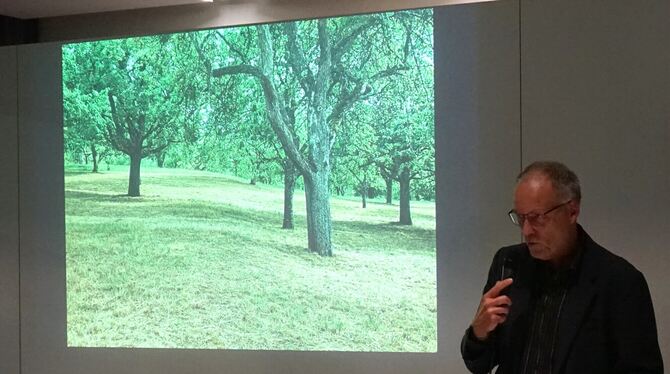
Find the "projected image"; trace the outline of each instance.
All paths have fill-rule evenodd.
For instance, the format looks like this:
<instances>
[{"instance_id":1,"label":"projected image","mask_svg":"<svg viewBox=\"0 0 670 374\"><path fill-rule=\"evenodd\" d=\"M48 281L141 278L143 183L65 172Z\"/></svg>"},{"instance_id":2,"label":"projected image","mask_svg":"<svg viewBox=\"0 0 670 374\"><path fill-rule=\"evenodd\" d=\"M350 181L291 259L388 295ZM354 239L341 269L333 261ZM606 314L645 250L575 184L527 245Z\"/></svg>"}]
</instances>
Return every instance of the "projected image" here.
<instances>
[{"instance_id":1,"label":"projected image","mask_svg":"<svg viewBox=\"0 0 670 374\"><path fill-rule=\"evenodd\" d=\"M437 347L433 58L433 10L425 9L71 44L62 46L63 80L66 234L67 345L71 347L119 347L272 350L435 352Z\"/></svg>"}]
</instances>

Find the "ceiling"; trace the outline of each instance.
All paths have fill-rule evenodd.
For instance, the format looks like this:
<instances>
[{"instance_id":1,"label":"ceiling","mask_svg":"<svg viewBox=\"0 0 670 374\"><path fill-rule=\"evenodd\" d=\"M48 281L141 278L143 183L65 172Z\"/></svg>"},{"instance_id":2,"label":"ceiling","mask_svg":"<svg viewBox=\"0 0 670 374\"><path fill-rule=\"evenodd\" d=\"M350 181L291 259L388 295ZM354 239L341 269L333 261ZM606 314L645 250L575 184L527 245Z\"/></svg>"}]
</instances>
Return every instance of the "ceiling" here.
<instances>
[{"instance_id":1,"label":"ceiling","mask_svg":"<svg viewBox=\"0 0 670 374\"><path fill-rule=\"evenodd\" d=\"M0 15L23 19L45 18L81 14L106 12L135 9L161 7L210 2L212 0L0 0Z\"/></svg>"}]
</instances>

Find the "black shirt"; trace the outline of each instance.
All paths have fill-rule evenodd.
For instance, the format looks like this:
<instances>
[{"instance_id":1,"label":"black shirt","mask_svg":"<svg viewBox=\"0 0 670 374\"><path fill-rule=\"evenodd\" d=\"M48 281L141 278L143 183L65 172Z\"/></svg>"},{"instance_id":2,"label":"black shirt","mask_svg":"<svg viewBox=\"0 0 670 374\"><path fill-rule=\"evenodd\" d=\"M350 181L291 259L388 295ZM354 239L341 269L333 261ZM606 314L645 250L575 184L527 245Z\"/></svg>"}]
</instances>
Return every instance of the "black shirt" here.
<instances>
[{"instance_id":1,"label":"black shirt","mask_svg":"<svg viewBox=\"0 0 670 374\"><path fill-rule=\"evenodd\" d=\"M533 296L531 311L532 316L525 348L521 374L552 374L552 360L556 343L556 335L560 315L568 290L569 269L561 270L555 270L542 263L539 270L537 286Z\"/></svg>"}]
</instances>

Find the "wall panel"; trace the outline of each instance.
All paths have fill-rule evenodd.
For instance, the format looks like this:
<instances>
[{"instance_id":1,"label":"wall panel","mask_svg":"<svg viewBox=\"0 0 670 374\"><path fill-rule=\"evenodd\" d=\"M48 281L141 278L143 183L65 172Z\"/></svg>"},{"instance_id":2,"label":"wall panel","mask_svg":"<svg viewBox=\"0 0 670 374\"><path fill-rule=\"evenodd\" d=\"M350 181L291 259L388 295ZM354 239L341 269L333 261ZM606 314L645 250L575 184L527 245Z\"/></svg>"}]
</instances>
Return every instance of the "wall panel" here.
<instances>
[{"instance_id":1,"label":"wall panel","mask_svg":"<svg viewBox=\"0 0 670 374\"><path fill-rule=\"evenodd\" d=\"M519 241L518 230L507 220L506 213L512 204L512 190L519 165L519 90L518 7L516 1L501 1L477 6L457 6L442 8L443 17L436 24L436 108L436 130L438 242L438 297L441 319L438 327L440 350L446 353L446 361L437 372L452 373L466 372L459 350L460 339L473 317L479 302L493 254L502 246Z\"/></svg>"},{"instance_id":2,"label":"wall panel","mask_svg":"<svg viewBox=\"0 0 670 374\"><path fill-rule=\"evenodd\" d=\"M62 130L61 50L59 44L37 44L17 47L19 142L20 213L21 305L21 373L49 372L56 373L52 366L47 366L44 371L35 371L35 367L44 367L54 360L54 351L49 349L50 344L64 345L64 341L57 340L64 332L59 333L65 317L64 300L65 296L64 217Z\"/></svg>"},{"instance_id":3,"label":"wall panel","mask_svg":"<svg viewBox=\"0 0 670 374\"><path fill-rule=\"evenodd\" d=\"M19 197L17 127L17 90L16 59L17 47L2 47L0 51L0 115L0 333L0 373L19 374L19 324L20 320L19 309L19 226L18 222L19 210L18 201Z\"/></svg>"}]
</instances>

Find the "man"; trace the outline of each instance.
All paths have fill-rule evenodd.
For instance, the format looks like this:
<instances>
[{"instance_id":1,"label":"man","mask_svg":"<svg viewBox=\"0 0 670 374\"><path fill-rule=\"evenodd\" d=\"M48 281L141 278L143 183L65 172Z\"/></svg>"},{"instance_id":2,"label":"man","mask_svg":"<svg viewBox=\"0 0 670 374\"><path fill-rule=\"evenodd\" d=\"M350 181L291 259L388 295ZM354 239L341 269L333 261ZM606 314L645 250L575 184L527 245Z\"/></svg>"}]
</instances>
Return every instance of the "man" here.
<instances>
[{"instance_id":1,"label":"man","mask_svg":"<svg viewBox=\"0 0 670 374\"><path fill-rule=\"evenodd\" d=\"M534 374L663 373L663 364L658 342L654 312L647 284L642 274L629 263L595 243L577 222L580 211L581 192L578 177L563 164L556 162L534 162L519 174L514 194L514 209L508 213L512 222L520 227L525 243L500 249L494 257L481 301L472 323L462 340L461 349L466 366L472 373L487 373L497 365L499 374Z\"/></svg>"}]
</instances>

